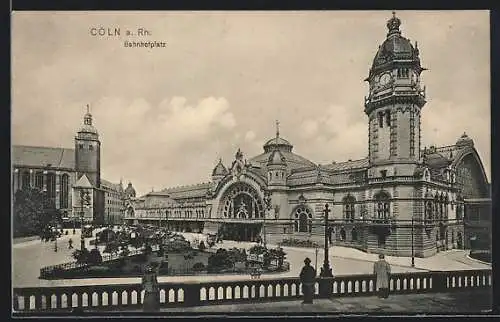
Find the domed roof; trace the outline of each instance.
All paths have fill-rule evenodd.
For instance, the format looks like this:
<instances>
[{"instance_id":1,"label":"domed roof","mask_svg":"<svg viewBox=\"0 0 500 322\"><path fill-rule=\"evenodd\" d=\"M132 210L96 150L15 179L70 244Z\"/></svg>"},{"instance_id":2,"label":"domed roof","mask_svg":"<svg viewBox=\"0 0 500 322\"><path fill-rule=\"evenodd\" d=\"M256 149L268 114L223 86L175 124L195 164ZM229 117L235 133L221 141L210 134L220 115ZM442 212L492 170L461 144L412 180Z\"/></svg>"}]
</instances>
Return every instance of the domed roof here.
<instances>
[{"instance_id":1,"label":"domed roof","mask_svg":"<svg viewBox=\"0 0 500 322\"><path fill-rule=\"evenodd\" d=\"M464 132L458 140L457 139L456 145L460 147L471 146L475 145L474 144L473 140Z\"/></svg>"},{"instance_id":2,"label":"domed roof","mask_svg":"<svg viewBox=\"0 0 500 322\"><path fill-rule=\"evenodd\" d=\"M285 139L281 138L279 132L279 123L277 120L276 136L265 143L263 147L265 152L252 158L248 161L252 164L257 164L261 167L265 168L269 161L273 158L272 156L274 151L279 151L279 154L285 159L287 168L292 169L316 166L313 162L303 157L292 152L293 147L291 143Z\"/></svg>"},{"instance_id":3,"label":"domed roof","mask_svg":"<svg viewBox=\"0 0 500 322\"><path fill-rule=\"evenodd\" d=\"M220 158L218 163L213 170L212 175L213 176L225 176L227 173L228 175L228 170L226 168L222 163L222 158L221 160Z\"/></svg>"},{"instance_id":4,"label":"domed roof","mask_svg":"<svg viewBox=\"0 0 500 322\"><path fill-rule=\"evenodd\" d=\"M286 166L286 159L280 151L276 149L276 150L273 151L269 156L267 165L279 165Z\"/></svg>"},{"instance_id":5,"label":"domed roof","mask_svg":"<svg viewBox=\"0 0 500 322\"><path fill-rule=\"evenodd\" d=\"M389 30L386 40L380 45L372 65L372 69L396 59L409 59L420 62L418 57L419 53L417 42L414 48L409 40L402 36L399 27L401 23L400 19L395 16L395 12L393 12L393 17L387 21L387 27Z\"/></svg>"},{"instance_id":6,"label":"domed roof","mask_svg":"<svg viewBox=\"0 0 500 322\"><path fill-rule=\"evenodd\" d=\"M134 188L133 187L131 182L129 182L127 188L125 190L125 194L129 197L134 197L136 196L136 192Z\"/></svg>"},{"instance_id":7,"label":"domed roof","mask_svg":"<svg viewBox=\"0 0 500 322\"><path fill-rule=\"evenodd\" d=\"M267 141L264 145L264 150L266 153L271 151L276 150L291 152L293 148L293 145L288 141L278 136L274 138Z\"/></svg>"},{"instance_id":8,"label":"domed roof","mask_svg":"<svg viewBox=\"0 0 500 322\"><path fill-rule=\"evenodd\" d=\"M98 135L98 133L97 129L93 126L92 121L92 115L88 112L87 112L84 117L84 123L80 128L78 132L81 133L88 133Z\"/></svg>"}]
</instances>

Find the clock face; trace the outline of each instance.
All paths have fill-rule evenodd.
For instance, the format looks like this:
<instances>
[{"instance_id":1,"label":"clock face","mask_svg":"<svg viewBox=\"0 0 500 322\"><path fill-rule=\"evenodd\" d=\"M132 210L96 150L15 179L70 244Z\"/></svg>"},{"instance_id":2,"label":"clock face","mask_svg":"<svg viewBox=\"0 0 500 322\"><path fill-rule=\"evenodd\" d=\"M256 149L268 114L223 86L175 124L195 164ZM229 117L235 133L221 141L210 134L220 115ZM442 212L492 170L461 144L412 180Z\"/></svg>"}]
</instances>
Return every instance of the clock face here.
<instances>
[{"instance_id":1,"label":"clock face","mask_svg":"<svg viewBox=\"0 0 500 322\"><path fill-rule=\"evenodd\" d=\"M383 74L380 78L380 85L384 86L384 85L388 84L391 79L391 76L387 73Z\"/></svg>"}]
</instances>

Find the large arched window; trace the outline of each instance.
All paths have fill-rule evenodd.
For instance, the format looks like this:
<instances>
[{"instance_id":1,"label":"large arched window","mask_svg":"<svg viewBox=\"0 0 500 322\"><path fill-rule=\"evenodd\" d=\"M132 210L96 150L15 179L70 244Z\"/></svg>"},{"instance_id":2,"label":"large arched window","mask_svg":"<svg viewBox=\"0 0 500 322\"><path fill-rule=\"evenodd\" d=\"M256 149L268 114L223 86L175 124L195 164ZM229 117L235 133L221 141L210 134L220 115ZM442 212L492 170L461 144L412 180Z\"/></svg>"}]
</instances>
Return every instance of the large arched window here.
<instances>
[{"instance_id":1,"label":"large arched window","mask_svg":"<svg viewBox=\"0 0 500 322\"><path fill-rule=\"evenodd\" d=\"M223 217L228 218L250 219L257 218L264 218L264 206L260 197L254 188L247 184L243 183L236 183L224 195L223 201L221 204L221 213Z\"/></svg>"},{"instance_id":2,"label":"large arched window","mask_svg":"<svg viewBox=\"0 0 500 322\"><path fill-rule=\"evenodd\" d=\"M381 191L375 195L375 205L376 207L375 212L376 216L375 220L379 221L380 222L385 222L389 220L390 218L390 197L388 193L383 191Z\"/></svg>"},{"instance_id":3,"label":"large arched window","mask_svg":"<svg viewBox=\"0 0 500 322\"><path fill-rule=\"evenodd\" d=\"M56 191L56 177L55 173L49 172L51 173L48 173L46 178L47 182L46 187L47 185L47 195L50 200L55 201Z\"/></svg>"},{"instance_id":4,"label":"large arched window","mask_svg":"<svg viewBox=\"0 0 500 322\"><path fill-rule=\"evenodd\" d=\"M60 209L64 209L68 208L69 200L68 202L69 194L69 178L68 174L64 174L61 176L60 185Z\"/></svg>"},{"instance_id":5,"label":"large arched window","mask_svg":"<svg viewBox=\"0 0 500 322\"><path fill-rule=\"evenodd\" d=\"M345 221L350 222L354 222L355 216L355 206L354 208L355 203L355 199L353 196L349 195L343 198L343 209L344 217Z\"/></svg>"},{"instance_id":6,"label":"large arched window","mask_svg":"<svg viewBox=\"0 0 500 322\"><path fill-rule=\"evenodd\" d=\"M431 200L426 200L425 217L425 224L428 225L432 224L433 218L433 204Z\"/></svg>"},{"instance_id":7,"label":"large arched window","mask_svg":"<svg viewBox=\"0 0 500 322\"><path fill-rule=\"evenodd\" d=\"M439 199L439 219L441 222L444 218L444 204L445 198L444 200L444 195L442 192Z\"/></svg>"},{"instance_id":8,"label":"large arched window","mask_svg":"<svg viewBox=\"0 0 500 322\"><path fill-rule=\"evenodd\" d=\"M295 231L298 232L312 232L312 214L309 208L305 207L306 206L301 206L296 209L295 214Z\"/></svg>"}]
</instances>

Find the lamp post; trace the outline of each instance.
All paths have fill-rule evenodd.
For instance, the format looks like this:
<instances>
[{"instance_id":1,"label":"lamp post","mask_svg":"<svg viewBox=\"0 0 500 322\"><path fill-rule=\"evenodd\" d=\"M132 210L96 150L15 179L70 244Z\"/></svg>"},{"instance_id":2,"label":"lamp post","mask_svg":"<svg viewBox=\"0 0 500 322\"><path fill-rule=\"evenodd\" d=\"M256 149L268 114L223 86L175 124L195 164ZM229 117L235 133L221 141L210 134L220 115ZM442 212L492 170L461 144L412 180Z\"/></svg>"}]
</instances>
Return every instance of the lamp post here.
<instances>
[{"instance_id":1,"label":"lamp post","mask_svg":"<svg viewBox=\"0 0 500 322\"><path fill-rule=\"evenodd\" d=\"M329 209L329 205L325 204L324 214L325 224L325 229L324 233L325 237L324 244L324 258L323 269L321 273L321 277L333 277L332 270L329 263L329 252L328 233L327 235L328 229L328 216L331 210Z\"/></svg>"},{"instance_id":2,"label":"lamp post","mask_svg":"<svg viewBox=\"0 0 500 322\"><path fill-rule=\"evenodd\" d=\"M414 217L412 213L411 222L411 251L412 255L411 262L411 267L415 267L415 263L414 248Z\"/></svg>"},{"instance_id":3,"label":"lamp post","mask_svg":"<svg viewBox=\"0 0 500 322\"><path fill-rule=\"evenodd\" d=\"M327 298L331 295L333 287L333 277L332 270L330 266L328 256L329 258L328 231L328 216L331 210L329 208L328 204L325 204L324 214L325 224L325 228L324 233L325 237L324 244L324 261L320 276L321 279L319 283L319 293L321 298Z\"/></svg>"}]
</instances>

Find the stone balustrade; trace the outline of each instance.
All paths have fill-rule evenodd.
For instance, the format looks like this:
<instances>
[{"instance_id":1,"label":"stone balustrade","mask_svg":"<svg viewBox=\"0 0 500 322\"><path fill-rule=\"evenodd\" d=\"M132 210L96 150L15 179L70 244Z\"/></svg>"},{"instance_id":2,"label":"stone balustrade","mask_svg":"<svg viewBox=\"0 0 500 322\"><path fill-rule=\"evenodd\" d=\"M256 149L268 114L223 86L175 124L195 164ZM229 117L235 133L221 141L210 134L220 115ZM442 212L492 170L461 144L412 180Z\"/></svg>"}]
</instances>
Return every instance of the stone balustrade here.
<instances>
[{"instance_id":1,"label":"stone balustrade","mask_svg":"<svg viewBox=\"0 0 500 322\"><path fill-rule=\"evenodd\" d=\"M160 302L162 307L197 306L215 304L233 304L247 302L288 300L297 299L302 296L301 284L298 278L264 278L256 280L250 278L245 280L229 281L166 283L160 283ZM140 284L117 284L113 285L98 285L63 287L48 287L14 288L13 293L13 302L14 311L19 313L69 311L78 308L87 311L112 311L140 309L144 293ZM492 288L492 272L490 268L484 270L444 271L404 273L392 274L390 281L390 292L396 294L461 291L473 288ZM318 278L315 284L315 296L319 297L319 283L326 283L331 285L331 297L356 296L366 296L373 295L375 291L375 275L345 275L326 280Z\"/></svg>"}]
</instances>

